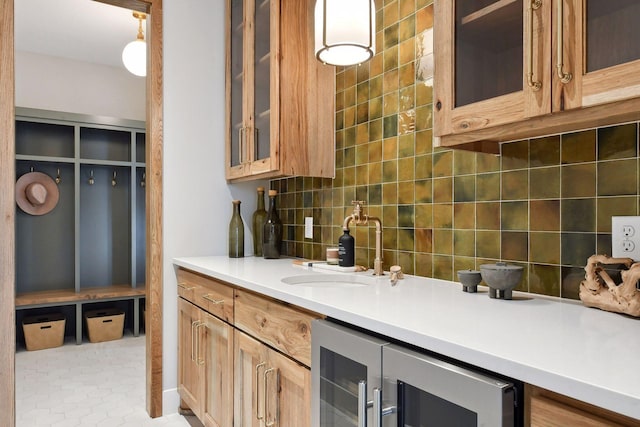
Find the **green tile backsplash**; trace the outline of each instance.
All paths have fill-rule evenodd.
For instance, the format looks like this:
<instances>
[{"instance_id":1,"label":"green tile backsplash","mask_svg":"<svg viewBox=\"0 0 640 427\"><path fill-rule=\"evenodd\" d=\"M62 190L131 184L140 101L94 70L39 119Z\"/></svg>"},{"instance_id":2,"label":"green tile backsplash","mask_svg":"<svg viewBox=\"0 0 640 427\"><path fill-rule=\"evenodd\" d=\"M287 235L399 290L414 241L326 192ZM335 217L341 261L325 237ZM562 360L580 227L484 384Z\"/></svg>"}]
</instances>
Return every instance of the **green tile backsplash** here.
<instances>
[{"instance_id":1,"label":"green tile backsplash","mask_svg":"<svg viewBox=\"0 0 640 427\"><path fill-rule=\"evenodd\" d=\"M367 214L382 218L384 266L400 264L407 273L454 280L458 269L477 268L483 263L501 260L525 266L525 273L519 289L535 293L577 299L579 283L583 278L586 259L594 253L611 253L611 215L638 215L640 195L639 187L638 124L634 123L502 144L500 156L447 149L433 148L432 120L433 34L433 5L431 0L378 0L376 41L379 51L372 60L359 66L336 68L336 178L327 179L297 177L271 181L271 187L280 191L279 206L285 227L285 250L288 255L323 260L326 247L336 246L345 216L352 212L351 200L365 200ZM373 267L375 227L352 226L356 242L356 263ZM305 216L314 216L314 239L305 239L303 230Z\"/></svg>"}]
</instances>

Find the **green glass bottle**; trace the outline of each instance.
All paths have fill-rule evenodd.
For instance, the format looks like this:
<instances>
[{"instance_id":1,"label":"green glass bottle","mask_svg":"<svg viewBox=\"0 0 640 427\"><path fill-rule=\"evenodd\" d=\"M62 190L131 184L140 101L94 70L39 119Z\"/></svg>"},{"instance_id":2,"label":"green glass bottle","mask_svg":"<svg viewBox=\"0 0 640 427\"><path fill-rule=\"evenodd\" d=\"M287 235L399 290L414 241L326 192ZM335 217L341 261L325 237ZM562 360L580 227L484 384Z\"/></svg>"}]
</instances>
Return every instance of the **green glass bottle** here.
<instances>
[{"instance_id":1,"label":"green glass bottle","mask_svg":"<svg viewBox=\"0 0 640 427\"><path fill-rule=\"evenodd\" d=\"M253 242L254 256L263 256L263 237L264 225L266 221L267 213L265 209L264 197L265 187L257 187L257 206L256 210L253 214L252 221Z\"/></svg>"},{"instance_id":2,"label":"green glass bottle","mask_svg":"<svg viewBox=\"0 0 640 427\"><path fill-rule=\"evenodd\" d=\"M263 255L265 259L271 259L280 258L281 253L283 225L278 215L276 207L276 202L277 190L269 190L269 202L270 206L264 226L263 245Z\"/></svg>"},{"instance_id":3,"label":"green glass bottle","mask_svg":"<svg viewBox=\"0 0 640 427\"><path fill-rule=\"evenodd\" d=\"M244 225L240 213L240 200L233 200L233 212L229 226L229 258L237 258L244 257Z\"/></svg>"}]
</instances>

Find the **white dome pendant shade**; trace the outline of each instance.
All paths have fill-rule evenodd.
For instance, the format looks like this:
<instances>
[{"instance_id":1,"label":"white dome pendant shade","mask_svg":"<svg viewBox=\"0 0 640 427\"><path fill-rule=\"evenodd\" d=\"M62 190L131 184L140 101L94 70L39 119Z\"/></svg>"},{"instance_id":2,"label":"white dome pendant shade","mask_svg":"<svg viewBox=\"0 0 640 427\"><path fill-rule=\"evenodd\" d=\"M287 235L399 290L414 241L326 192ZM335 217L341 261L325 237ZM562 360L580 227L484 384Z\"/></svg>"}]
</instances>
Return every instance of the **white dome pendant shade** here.
<instances>
[{"instance_id":1,"label":"white dome pendant shade","mask_svg":"<svg viewBox=\"0 0 640 427\"><path fill-rule=\"evenodd\" d=\"M139 26L137 39L127 44L123 50L122 55L122 61L128 71L137 76L146 77L146 64L147 66L146 53L147 48L144 38L142 26L142 22L146 17L145 13L133 12L134 17L139 20Z\"/></svg>"},{"instance_id":2,"label":"white dome pendant shade","mask_svg":"<svg viewBox=\"0 0 640 427\"><path fill-rule=\"evenodd\" d=\"M345 66L359 64L372 58L375 53L375 5L374 0L316 0L315 11L315 48L317 60L330 65Z\"/></svg>"}]
</instances>

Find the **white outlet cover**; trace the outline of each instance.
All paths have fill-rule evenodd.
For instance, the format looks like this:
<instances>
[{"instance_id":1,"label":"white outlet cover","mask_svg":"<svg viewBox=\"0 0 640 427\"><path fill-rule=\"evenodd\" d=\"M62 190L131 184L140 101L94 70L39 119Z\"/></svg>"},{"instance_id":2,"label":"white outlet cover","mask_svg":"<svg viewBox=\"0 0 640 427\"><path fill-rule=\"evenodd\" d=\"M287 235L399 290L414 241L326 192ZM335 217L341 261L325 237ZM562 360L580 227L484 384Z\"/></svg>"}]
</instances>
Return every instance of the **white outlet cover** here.
<instances>
[{"instance_id":1,"label":"white outlet cover","mask_svg":"<svg viewBox=\"0 0 640 427\"><path fill-rule=\"evenodd\" d=\"M640 216L612 216L612 256L616 257L631 258L635 261L640 260Z\"/></svg>"},{"instance_id":2,"label":"white outlet cover","mask_svg":"<svg viewBox=\"0 0 640 427\"><path fill-rule=\"evenodd\" d=\"M305 217L305 226L304 237L310 239L314 238L313 237L313 217Z\"/></svg>"}]
</instances>

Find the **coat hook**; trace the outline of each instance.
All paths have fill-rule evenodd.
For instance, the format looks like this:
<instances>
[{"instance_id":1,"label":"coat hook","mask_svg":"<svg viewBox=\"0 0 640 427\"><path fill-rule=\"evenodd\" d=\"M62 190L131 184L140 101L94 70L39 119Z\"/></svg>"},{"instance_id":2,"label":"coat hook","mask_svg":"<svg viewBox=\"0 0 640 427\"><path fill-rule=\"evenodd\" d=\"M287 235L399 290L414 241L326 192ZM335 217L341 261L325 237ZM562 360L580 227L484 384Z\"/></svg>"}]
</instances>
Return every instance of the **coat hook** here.
<instances>
[{"instance_id":1,"label":"coat hook","mask_svg":"<svg viewBox=\"0 0 640 427\"><path fill-rule=\"evenodd\" d=\"M62 181L60 174L60 170L58 167L57 172L57 177L55 179L56 184L58 184L59 185Z\"/></svg>"},{"instance_id":2,"label":"coat hook","mask_svg":"<svg viewBox=\"0 0 640 427\"><path fill-rule=\"evenodd\" d=\"M112 187L115 187L117 185L116 176L116 172L114 169L113 173L113 177L111 183Z\"/></svg>"},{"instance_id":3,"label":"coat hook","mask_svg":"<svg viewBox=\"0 0 640 427\"><path fill-rule=\"evenodd\" d=\"M146 172L143 172L142 177L142 179L140 185L143 189L144 188L146 184Z\"/></svg>"},{"instance_id":4,"label":"coat hook","mask_svg":"<svg viewBox=\"0 0 640 427\"><path fill-rule=\"evenodd\" d=\"M88 181L89 186L90 185L94 185L95 182L94 177L94 172L92 168L90 171L90 177Z\"/></svg>"}]
</instances>

